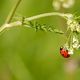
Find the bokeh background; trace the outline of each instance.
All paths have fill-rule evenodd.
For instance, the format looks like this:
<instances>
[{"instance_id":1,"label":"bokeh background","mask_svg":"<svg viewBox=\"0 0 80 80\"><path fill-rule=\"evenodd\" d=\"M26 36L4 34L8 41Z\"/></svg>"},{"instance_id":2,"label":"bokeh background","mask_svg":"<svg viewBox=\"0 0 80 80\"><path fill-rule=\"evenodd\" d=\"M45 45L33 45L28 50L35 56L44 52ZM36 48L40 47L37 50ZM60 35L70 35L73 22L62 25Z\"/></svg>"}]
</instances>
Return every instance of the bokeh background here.
<instances>
[{"instance_id":1,"label":"bokeh background","mask_svg":"<svg viewBox=\"0 0 80 80\"><path fill-rule=\"evenodd\" d=\"M35 30L30 28L27 28L23 26L18 26L11 28L3 31L3 32L0 33L0 80L80 80L80 50L76 50L74 54L69 58L66 59L61 56L59 52L60 46L63 45L66 39L66 36L50 32L39 31L35 32ZM23 16L29 17L30 16L36 15L41 13L57 11L53 8L52 4L53 0L22 0L16 12L14 17ZM35 21L39 22L41 24L46 24L47 26L52 25L57 28L61 30L66 31L66 21L62 18L57 16L54 16L50 17L42 18ZM17 1L18 0L0 0L0 26L5 22L6 18L9 13L11 9ZM75 14L78 16L79 16L80 12L80 0L75 0L75 2L74 6L68 9L61 8L58 12L70 13Z\"/></svg>"}]
</instances>

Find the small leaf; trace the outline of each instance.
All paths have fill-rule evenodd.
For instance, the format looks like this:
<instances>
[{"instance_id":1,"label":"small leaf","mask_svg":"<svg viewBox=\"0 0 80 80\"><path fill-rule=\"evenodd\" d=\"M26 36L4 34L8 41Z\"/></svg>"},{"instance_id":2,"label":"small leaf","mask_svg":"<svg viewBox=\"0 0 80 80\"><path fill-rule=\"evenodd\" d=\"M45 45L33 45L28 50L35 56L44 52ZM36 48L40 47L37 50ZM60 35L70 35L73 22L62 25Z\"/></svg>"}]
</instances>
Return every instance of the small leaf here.
<instances>
[{"instance_id":1,"label":"small leaf","mask_svg":"<svg viewBox=\"0 0 80 80\"><path fill-rule=\"evenodd\" d=\"M57 29L54 29L54 32L61 34L64 34L64 32Z\"/></svg>"}]
</instances>

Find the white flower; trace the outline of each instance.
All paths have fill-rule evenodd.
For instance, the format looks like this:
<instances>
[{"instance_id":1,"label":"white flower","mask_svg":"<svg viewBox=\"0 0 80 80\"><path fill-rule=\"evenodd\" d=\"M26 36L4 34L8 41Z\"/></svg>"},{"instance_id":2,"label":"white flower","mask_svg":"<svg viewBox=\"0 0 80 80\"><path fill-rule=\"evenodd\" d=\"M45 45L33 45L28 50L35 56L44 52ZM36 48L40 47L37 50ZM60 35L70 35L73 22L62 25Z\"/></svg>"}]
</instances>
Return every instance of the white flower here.
<instances>
[{"instance_id":1,"label":"white flower","mask_svg":"<svg viewBox=\"0 0 80 80\"><path fill-rule=\"evenodd\" d=\"M75 31L79 33L80 31L80 25L77 21L73 19L68 17L67 22L68 28L72 29L71 30L71 31Z\"/></svg>"},{"instance_id":2,"label":"white flower","mask_svg":"<svg viewBox=\"0 0 80 80\"><path fill-rule=\"evenodd\" d=\"M73 48L69 48L68 51L69 54L73 54L74 53Z\"/></svg>"},{"instance_id":3,"label":"white flower","mask_svg":"<svg viewBox=\"0 0 80 80\"><path fill-rule=\"evenodd\" d=\"M75 1L73 0L64 0L63 5L61 5L65 8L69 8L73 6Z\"/></svg>"},{"instance_id":4,"label":"white flower","mask_svg":"<svg viewBox=\"0 0 80 80\"><path fill-rule=\"evenodd\" d=\"M72 20L74 19L69 19L68 18L67 23L69 29L70 27L71 31L74 31L75 29L75 25L76 23Z\"/></svg>"},{"instance_id":5,"label":"white flower","mask_svg":"<svg viewBox=\"0 0 80 80\"><path fill-rule=\"evenodd\" d=\"M59 10L63 7L64 8L70 8L74 5L75 1L76 0L53 0L53 3L52 4L55 10Z\"/></svg>"},{"instance_id":6,"label":"white flower","mask_svg":"<svg viewBox=\"0 0 80 80\"><path fill-rule=\"evenodd\" d=\"M76 36L73 35L73 43L77 42L78 44L78 38L77 40Z\"/></svg>"},{"instance_id":7,"label":"white flower","mask_svg":"<svg viewBox=\"0 0 80 80\"><path fill-rule=\"evenodd\" d=\"M80 25L78 23L76 27L77 32L80 32Z\"/></svg>"},{"instance_id":8,"label":"white flower","mask_svg":"<svg viewBox=\"0 0 80 80\"><path fill-rule=\"evenodd\" d=\"M65 44L64 46L68 51L69 54L74 54L74 51L72 45L70 48L68 44Z\"/></svg>"},{"instance_id":9,"label":"white flower","mask_svg":"<svg viewBox=\"0 0 80 80\"><path fill-rule=\"evenodd\" d=\"M73 48L78 49L80 46L79 41L77 37L73 35L73 40L72 41L73 45L72 43Z\"/></svg>"},{"instance_id":10,"label":"white flower","mask_svg":"<svg viewBox=\"0 0 80 80\"><path fill-rule=\"evenodd\" d=\"M61 5L59 1L53 1L53 3L52 4L55 10L59 10L61 6Z\"/></svg>"}]
</instances>

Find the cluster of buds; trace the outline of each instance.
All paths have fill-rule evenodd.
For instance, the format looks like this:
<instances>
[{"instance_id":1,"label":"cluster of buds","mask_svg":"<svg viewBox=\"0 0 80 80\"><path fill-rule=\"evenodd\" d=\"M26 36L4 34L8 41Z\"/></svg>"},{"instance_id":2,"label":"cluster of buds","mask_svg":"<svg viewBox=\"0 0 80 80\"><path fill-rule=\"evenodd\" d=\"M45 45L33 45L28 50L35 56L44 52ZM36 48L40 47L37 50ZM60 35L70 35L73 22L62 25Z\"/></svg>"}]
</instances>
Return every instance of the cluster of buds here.
<instances>
[{"instance_id":1,"label":"cluster of buds","mask_svg":"<svg viewBox=\"0 0 80 80\"><path fill-rule=\"evenodd\" d=\"M74 20L76 19L70 18L67 20L68 29L69 27L71 30L72 31L80 33L80 23L79 25L78 21Z\"/></svg>"},{"instance_id":2,"label":"cluster of buds","mask_svg":"<svg viewBox=\"0 0 80 80\"><path fill-rule=\"evenodd\" d=\"M75 20L73 16L69 15L67 18L67 23L68 27L67 28L67 32L69 29L70 33L68 37L68 41L65 42L67 42L64 46L60 48L60 53L63 57L67 58L71 56L70 55L74 53L74 50L76 50L80 48L80 44L79 40L78 35L80 32L80 24L79 23L76 19Z\"/></svg>"},{"instance_id":3,"label":"cluster of buds","mask_svg":"<svg viewBox=\"0 0 80 80\"><path fill-rule=\"evenodd\" d=\"M74 50L76 50L80 48L79 38L78 40L77 35L72 35L72 37L71 41L67 44L66 44L62 47L60 47L60 54L65 58L71 57L69 56L73 54L74 54Z\"/></svg>"},{"instance_id":4,"label":"cluster of buds","mask_svg":"<svg viewBox=\"0 0 80 80\"><path fill-rule=\"evenodd\" d=\"M80 47L79 38L78 40L77 36L73 35L72 46L74 49L79 49Z\"/></svg>"}]
</instances>

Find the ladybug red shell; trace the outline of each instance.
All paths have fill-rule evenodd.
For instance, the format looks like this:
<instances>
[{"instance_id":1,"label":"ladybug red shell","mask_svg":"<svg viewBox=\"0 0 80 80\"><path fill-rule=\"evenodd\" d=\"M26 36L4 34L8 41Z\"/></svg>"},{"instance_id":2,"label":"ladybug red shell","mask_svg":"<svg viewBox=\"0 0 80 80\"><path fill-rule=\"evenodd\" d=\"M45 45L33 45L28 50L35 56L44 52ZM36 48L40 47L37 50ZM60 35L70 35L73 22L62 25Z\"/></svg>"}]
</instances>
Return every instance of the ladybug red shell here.
<instances>
[{"instance_id":1,"label":"ladybug red shell","mask_svg":"<svg viewBox=\"0 0 80 80\"><path fill-rule=\"evenodd\" d=\"M62 47L60 49L60 54L65 58L71 57L70 56L70 55L67 49L66 49Z\"/></svg>"}]
</instances>

